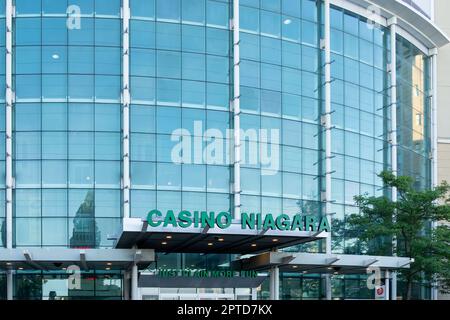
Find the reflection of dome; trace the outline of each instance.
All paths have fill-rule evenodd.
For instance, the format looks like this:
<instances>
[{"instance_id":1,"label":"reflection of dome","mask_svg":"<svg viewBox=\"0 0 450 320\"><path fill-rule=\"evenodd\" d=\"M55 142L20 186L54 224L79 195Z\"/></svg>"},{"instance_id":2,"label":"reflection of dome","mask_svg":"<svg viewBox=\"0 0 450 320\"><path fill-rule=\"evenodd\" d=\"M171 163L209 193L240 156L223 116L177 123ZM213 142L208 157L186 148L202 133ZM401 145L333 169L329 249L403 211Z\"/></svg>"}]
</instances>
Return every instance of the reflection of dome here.
<instances>
[{"instance_id":1,"label":"reflection of dome","mask_svg":"<svg viewBox=\"0 0 450 320\"><path fill-rule=\"evenodd\" d=\"M72 236L70 239L70 247L75 248L87 248L98 247L100 240L100 232L96 224L94 212L95 212L94 194L95 193L91 190L87 192L85 199L78 209L76 214L73 220L73 225Z\"/></svg>"}]
</instances>

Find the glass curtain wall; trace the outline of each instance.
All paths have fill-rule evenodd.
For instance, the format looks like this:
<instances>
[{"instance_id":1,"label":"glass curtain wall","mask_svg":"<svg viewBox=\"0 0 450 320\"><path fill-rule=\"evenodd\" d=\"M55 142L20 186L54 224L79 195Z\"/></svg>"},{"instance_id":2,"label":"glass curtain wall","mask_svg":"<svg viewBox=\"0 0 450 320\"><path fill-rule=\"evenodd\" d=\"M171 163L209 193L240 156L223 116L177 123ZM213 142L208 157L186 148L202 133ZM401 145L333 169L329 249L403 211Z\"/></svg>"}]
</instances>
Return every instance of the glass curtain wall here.
<instances>
[{"instance_id":1,"label":"glass curtain wall","mask_svg":"<svg viewBox=\"0 0 450 320\"><path fill-rule=\"evenodd\" d=\"M430 59L421 51L402 37L397 36L397 84L398 106L397 116L398 120L398 131L397 133L399 145L398 154L398 164L399 174L410 176L413 180L414 186L417 190L431 188L431 137L430 130L431 88ZM415 299L430 299L430 284L424 279L421 283L417 282L413 284L412 295ZM399 289L402 289L405 285L400 278ZM424 227L429 230L431 226L428 222ZM398 247L402 249L401 240L399 238L400 243ZM399 292L405 292L405 290L399 290Z\"/></svg>"},{"instance_id":2,"label":"glass curtain wall","mask_svg":"<svg viewBox=\"0 0 450 320\"><path fill-rule=\"evenodd\" d=\"M388 133L390 126L390 89L387 67L390 55L390 34L388 29L374 24L349 12L336 7L331 7L331 71L332 83L331 96L333 113L331 118L333 127L332 134L332 181L333 217L332 236L333 252L359 254L366 252L368 248L361 248L353 233L347 231L345 223L346 217L359 211L355 206L354 196L364 194L379 196L385 192L381 179L376 175L390 168L390 149Z\"/></svg>"},{"instance_id":3,"label":"glass curtain wall","mask_svg":"<svg viewBox=\"0 0 450 320\"><path fill-rule=\"evenodd\" d=\"M230 85L232 81L231 44L229 23L231 7L228 0L130 0L131 15L130 28L130 59L131 107L130 111L131 151L131 217L143 219L152 208L156 208L164 214L169 210L176 212L183 210L204 210L217 212L231 211L230 182L231 168L230 163L231 141L227 131L232 128L230 109ZM206 258L187 254L184 259L200 260L186 265L206 263ZM213 142L217 146L213 159L206 156L207 147ZM186 146L181 153L182 161L173 155L173 150L181 143ZM181 260L182 254L173 255Z\"/></svg>"},{"instance_id":4,"label":"glass curtain wall","mask_svg":"<svg viewBox=\"0 0 450 320\"><path fill-rule=\"evenodd\" d=\"M121 222L121 195L120 188L121 166L121 37L120 0L105 0L87 1L15 0L15 7L13 56L14 74L13 78L16 97L13 118L13 148L15 185L14 198L14 246L19 247L29 246L92 247L108 247L113 243L106 237L119 229ZM80 23L69 24L67 17L68 5L77 5L81 13Z\"/></svg>"},{"instance_id":5,"label":"glass curtain wall","mask_svg":"<svg viewBox=\"0 0 450 320\"><path fill-rule=\"evenodd\" d=\"M259 161L255 164L250 161L243 162L241 170L242 212L283 213L292 216L301 212L312 214L320 212L320 172L319 163L320 155L319 132L320 105L319 100L319 86L318 9L315 1L261 1L243 0L240 7L241 95L241 129L245 131L252 129L278 130L280 139L271 143L279 144L279 167L272 172ZM266 142L244 134L241 139L241 145L258 144L261 151L270 149ZM251 159L250 147L241 151L243 159Z\"/></svg>"},{"instance_id":6,"label":"glass curtain wall","mask_svg":"<svg viewBox=\"0 0 450 320\"><path fill-rule=\"evenodd\" d=\"M414 184L417 189L423 189L431 186L431 168L430 153L431 149L430 126L430 87L431 81L430 76L430 62L428 57L417 48L399 35L397 38L397 89L399 107L398 110L398 136L399 146L398 165L400 174L411 176L414 180Z\"/></svg>"}]
</instances>

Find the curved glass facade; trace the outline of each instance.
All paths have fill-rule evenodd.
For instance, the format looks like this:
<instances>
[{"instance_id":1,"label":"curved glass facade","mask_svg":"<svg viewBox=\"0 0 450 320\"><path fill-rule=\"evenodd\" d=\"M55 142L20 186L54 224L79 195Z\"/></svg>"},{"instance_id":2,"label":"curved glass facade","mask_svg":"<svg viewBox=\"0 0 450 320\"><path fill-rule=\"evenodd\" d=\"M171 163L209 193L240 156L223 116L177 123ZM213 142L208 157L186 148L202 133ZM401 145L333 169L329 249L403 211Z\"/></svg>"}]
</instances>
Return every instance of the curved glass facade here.
<instances>
[{"instance_id":1,"label":"curved glass facade","mask_svg":"<svg viewBox=\"0 0 450 320\"><path fill-rule=\"evenodd\" d=\"M114 246L110 236L121 228L124 204L123 195L123 89L129 89L131 98L129 124L130 140L130 218L145 218L150 209L169 210L195 209L234 212L234 193L233 138L228 132L233 130L233 57L232 0L130 0L129 55L129 88L123 88L123 20L120 0L14 0L15 16L13 20L13 90L15 94L13 113L13 247L32 247L108 248ZM321 3L312 0L240 0L240 117L242 162L240 170L241 211L294 215L299 213L324 214L325 141L321 117L324 112L324 91L323 12ZM346 216L358 212L352 197L360 194L381 195L386 191L376 174L391 167L391 83L389 73L391 42L389 29L338 7L331 7L332 195L332 252L362 254L366 252L346 229ZM397 123L399 173L415 177L417 189L430 186L430 76L427 56L399 35L397 39L398 108ZM323 299L323 282L320 275L281 274L281 297L287 299ZM230 264L230 255L167 254L158 256L157 263L168 267L216 267ZM365 276L333 278L333 298L369 298L372 293L364 289ZM5 206L5 142L0 145L0 246L6 246ZM0 141L6 141L5 90L0 90ZM5 58L5 2L0 1L0 57ZM325 252L324 242L316 242L312 245L289 248L295 251ZM211 141L207 131L213 130L216 146L213 161L203 161ZM67 11L70 5L80 9L79 24L70 25ZM279 139L269 142L260 135L253 135L251 130L279 132ZM174 148L182 142L189 147L181 153L181 163L174 161ZM5 87L5 65L0 63L0 86ZM272 153L270 164L264 163L261 149ZM265 281L258 296L266 298L268 285ZM255 155L251 146L257 146L259 154Z\"/></svg>"}]
</instances>

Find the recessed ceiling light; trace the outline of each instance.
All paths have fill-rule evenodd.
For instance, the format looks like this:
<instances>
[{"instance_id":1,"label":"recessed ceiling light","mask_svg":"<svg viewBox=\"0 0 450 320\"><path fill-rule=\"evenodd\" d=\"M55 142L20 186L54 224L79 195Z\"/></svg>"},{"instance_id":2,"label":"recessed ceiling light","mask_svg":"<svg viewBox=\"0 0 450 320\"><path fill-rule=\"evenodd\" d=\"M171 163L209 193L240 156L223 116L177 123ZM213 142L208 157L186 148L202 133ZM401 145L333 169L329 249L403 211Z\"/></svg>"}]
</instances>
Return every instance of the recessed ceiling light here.
<instances>
[{"instance_id":1,"label":"recessed ceiling light","mask_svg":"<svg viewBox=\"0 0 450 320\"><path fill-rule=\"evenodd\" d=\"M213 246L213 243L210 242L209 244L208 242L208 246Z\"/></svg>"},{"instance_id":2,"label":"recessed ceiling light","mask_svg":"<svg viewBox=\"0 0 450 320\"><path fill-rule=\"evenodd\" d=\"M52 55L52 58L56 60L57 60L61 57L59 55L55 53L55 54Z\"/></svg>"},{"instance_id":3,"label":"recessed ceiling light","mask_svg":"<svg viewBox=\"0 0 450 320\"><path fill-rule=\"evenodd\" d=\"M290 19L286 19L282 22L286 25L288 25L292 23L292 20Z\"/></svg>"},{"instance_id":4,"label":"recessed ceiling light","mask_svg":"<svg viewBox=\"0 0 450 320\"><path fill-rule=\"evenodd\" d=\"M8 266L13 265L9 262L7 262L6 265Z\"/></svg>"},{"instance_id":5,"label":"recessed ceiling light","mask_svg":"<svg viewBox=\"0 0 450 320\"><path fill-rule=\"evenodd\" d=\"M20 267L17 269L22 270L23 270L23 267Z\"/></svg>"},{"instance_id":6,"label":"recessed ceiling light","mask_svg":"<svg viewBox=\"0 0 450 320\"><path fill-rule=\"evenodd\" d=\"M277 238L271 240L274 242L278 242L279 240L280 239L275 239Z\"/></svg>"},{"instance_id":7,"label":"recessed ceiling light","mask_svg":"<svg viewBox=\"0 0 450 320\"><path fill-rule=\"evenodd\" d=\"M219 242L223 242L224 240L224 238L219 238L218 240Z\"/></svg>"},{"instance_id":8,"label":"recessed ceiling light","mask_svg":"<svg viewBox=\"0 0 450 320\"><path fill-rule=\"evenodd\" d=\"M254 247L258 246L254 243L250 245L253 247Z\"/></svg>"},{"instance_id":9,"label":"recessed ceiling light","mask_svg":"<svg viewBox=\"0 0 450 320\"><path fill-rule=\"evenodd\" d=\"M326 268L329 270L333 270L333 268L331 267Z\"/></svg>"},{"instance_id":10,"label":"recessed ceiling light","mask_svg":"<svg viewBox=\"0 0 450 320\"><path fill-rule=\"evenodd\" d=\"M167 242L163 241L165 242L160 243L163 245L167 245Z\"/></svg>"},{"instance_id":11,"label":"recessed ceiling light","mask_svg":"<svg viewBox=\"0 0 450 320\"><path fill-rule=\"evenodd\" d=\"M301 273L305 274L309 271L304 271Z\"/></svg>"},{"instance_id":12,"label":"recessed ceiling light","mask_svg":"<svg viewBox=\"0 0 450 320\"><path fill-rule=\"evenodd\" d=\"M110 266L113 264L110 262L108 262L107 265Z\"/></svg>"},{"instance_id":13,"label":"recessed ceiling light","mask_svg":"<svg viewBox=\"0 0 450 320\"><path fill-rule=\"evenodd\" d=\"M111 268L107 267L106 270L111 270Z\"/></svg>"},{"instance_id":14,"label":"recessed ceiling light","mask_svg":"<svg viewBox=\"0 0 450 320\"><path fill-rule=\"evenodd\" d=\"M167 235L166 238L167 239L172 239L172 236L171 235Z\"/></svg>"},{"instance_id":15,"label":"recessed ceiling light","mask_svg":"<svg viewBox=\"0 0 450 320\"><path fill-rule=\"evenodd\" d=\"M299 267L296 265L294 265L293 268L296 269Z\"/></svg>"}]
</instances>

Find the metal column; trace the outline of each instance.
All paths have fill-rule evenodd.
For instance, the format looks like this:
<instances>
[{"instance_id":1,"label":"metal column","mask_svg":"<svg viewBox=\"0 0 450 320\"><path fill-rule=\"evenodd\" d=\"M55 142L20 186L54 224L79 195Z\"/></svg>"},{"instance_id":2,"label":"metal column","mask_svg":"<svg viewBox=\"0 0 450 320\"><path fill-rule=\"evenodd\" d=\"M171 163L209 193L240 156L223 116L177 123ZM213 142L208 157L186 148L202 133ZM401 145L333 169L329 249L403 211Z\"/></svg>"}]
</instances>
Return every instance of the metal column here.
<instances>
[{"instance_id":1,"label":"metal column","mask_svg":"<svg viewBox=\"0 0 450 320\"><path fill-rule=\"evenodd\" d=\"M139 274L138 268L136 264L133 264L131 271L131 300L140 300L138 289L138 272Z\"/></svg>"},{"instance_id":2,"label":"metal column","mask_svg":"<svg viewBox=\"0 0 450 320\"><path fill-rule=\"evenodd\" d=\"M123 274L123 299L126 300L130 300L130 290L131 292L130 285L130 272L128 271L124 271Z\"/></svg>"},{"instance_id":3,"label":"metal column","mask_svg":"<svg viewBox=\"0 0 450 320\"><path fill-rule=\"evenodd\" d=\"M270 284L270 300L279 300L279 268L277 267L272 267L270 270L270 276L269 280Z\"/></svg>"},{"instance_id":4,"label":"metal column","mask_svg":"<svg viewBox=\"0 0 450 320\"><path fill-rule=\"evenodd\" d=\"M389 67L391 83L391 87L390 91L391 97L391 129L389 133L389 140L391 144L391 167L393 173L396 177L398 173L397 150L397 74L396 51L397 17L392 17L388 22L390 29L391 52L390 59L390 67ZM392 300L397 300L397 272L392 272L392 284L391 288ZM392 201L397 201L397 188L393 187L391 195ZM395 237L392 244L393 248L393 255L397 256L397 240Z\"/></svg>"},{"instance_id":5,"label":"metal column","mask_svg":"<svg viewBox=\"0 0 450 320\"><path fill-rule=\"evenodd\" d=\"M232 105L234 129L234 184L233 188L234 204L234 216L239 218L241 209L241 190L240 175L241 153L240 128L240 46L239 48L240 37L239 10L240 0L233 0L233 21L232 25L233 31L233 57L234 61L233 72L233 80L234 84L233 91L233 98Z\"/></svg>"},{"instance_id":6,"label":"metal column","mask_svg":"<svg viewBox=\"0 0 450 320\"><path fill-rule=\"evenodd\" d=\"M13 198L13 188L14 186L12 170L12 112L14 97L12 89L12 29L13 9L12 0L6 0L6 247L11 250L13 243L13 237L12 233L13 219L12 220L13 210L12 204Z\"/></svg>"},{"instance_id":7,"label":"metal column","mask_svg":"<svg viewBox=\"0 0 450 320\"><path fill-rule=\"evenodd\" d=\"M6 281L7 285L7 300L13 300L13 271L12 269L8 269L7 272L7 277Z\"/></svg>"},{"instance_id":8,"label":"metal column","mask_svg":"<svg viewBox=\"0 0 450 320\"><path fill-rule=\"evenodd\" d=\"M321 121L325 131L325 209L325 213L328 217L331 225L331 206L332 194L331 190L332 184L331 143L331 66L331 54L330 31L330 0L324 0L324 32L323 47L325 54L324 68L325 78L325 83L324 87L325 93L325 109ZM331 275L325 275L326 295L326 300L331 300L332 297L331 292ZM326 242L326 253L331 255L331 232L329 232Z\"/></svg>"},{"instance_id":9,"label":"metal column","mask_svg":"<svg viewBox=\"0 0 450 320\"><path fill-rule=\"evenodd\" d=\"M130 137L129 122L130 104L131 100L130 98L129 75L129 58L130 54L129 49L129 25L130 15L129 0L122 0L122 12L123 34L122 62L123 74L122 76L123 80L122 95L123 117L123 172L122 186L123 190L123 218L130 218L130 156L129 158L130 150Z\"/></svg>"},{"instance_id":10,"label":"metal column","mask_svg":"<svg viewBox=\"0 0 450 320\"><path fill-rule=\"evenodd\" d=\"M390 296L391 292L390 287L390 273L387 269L387 271L385 271L385 300L391 300Z\"/></svg>"},{"instance_id":11,"label":"metal column","mask_svg":"<svg viewBox=\"0 0 450 320\"><path fill-rule=\"evenodd\" d=\"M438 158L438 148L437 113L438 115L437 105L438 101L437 100L437 76L438 67L437 69L438 50L439 49L435 48L430 50L431 62L431 73L432 77L431 90L431 124L432 156L431 179L432 187L436 187L439 183L438 178L438 168L437 164ZM431 289L431 300L438 300L438 284L434 283ZM436 228L438 223L434 222L432 224L432 228Z\"/></svg>"}]
</instances>

